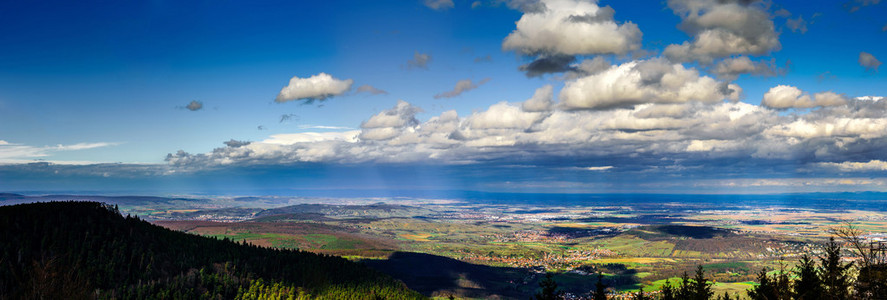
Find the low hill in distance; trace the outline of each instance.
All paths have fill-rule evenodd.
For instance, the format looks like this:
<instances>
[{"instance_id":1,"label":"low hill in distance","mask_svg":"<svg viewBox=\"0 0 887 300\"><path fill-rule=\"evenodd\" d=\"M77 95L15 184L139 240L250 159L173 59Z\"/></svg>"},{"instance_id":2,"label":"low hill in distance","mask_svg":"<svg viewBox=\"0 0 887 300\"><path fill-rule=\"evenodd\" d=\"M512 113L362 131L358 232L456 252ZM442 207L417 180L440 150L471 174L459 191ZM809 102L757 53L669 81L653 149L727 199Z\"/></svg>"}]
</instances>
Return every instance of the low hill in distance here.
<instances>
[{"instance_id":1,"label":"low hill in distance","mask_svg":"<svg viewBox=\"0 0 887 300\"><path fill-rule=\"evenodd\" d=\"M96 202L51 202L0 206L0 268L0 299L256 299L273 296L285 299L291 296L327 299L418 299L424 298L400 282L360 264L341 258L294 250L272 249L172 231L129 216L123 217L115 207Z\"/></svg>"}]
</instances>

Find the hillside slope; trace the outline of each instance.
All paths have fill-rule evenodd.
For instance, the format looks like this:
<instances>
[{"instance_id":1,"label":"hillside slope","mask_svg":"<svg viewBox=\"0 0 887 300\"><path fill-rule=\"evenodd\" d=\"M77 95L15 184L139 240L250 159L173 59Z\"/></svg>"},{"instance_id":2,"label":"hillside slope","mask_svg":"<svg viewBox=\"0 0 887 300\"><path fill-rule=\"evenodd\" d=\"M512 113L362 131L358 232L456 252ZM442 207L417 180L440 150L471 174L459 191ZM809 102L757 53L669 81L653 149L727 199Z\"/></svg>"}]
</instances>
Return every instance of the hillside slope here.
<instances>
[{"instance_id":1,"label":"hillside slope","mask_svg":"<svg viewBox=\"0 0 887 300\"><path fill-rule=\"evenodd\" d=\"M340 299L411 299L423 297L399 282L357 263L340 258L299 251L270 249L172 231L129 216L123 217L115 207L95 202L53 202L0 206L0 299L257 299L271 296Z\"/></svg>"}]
</instances>

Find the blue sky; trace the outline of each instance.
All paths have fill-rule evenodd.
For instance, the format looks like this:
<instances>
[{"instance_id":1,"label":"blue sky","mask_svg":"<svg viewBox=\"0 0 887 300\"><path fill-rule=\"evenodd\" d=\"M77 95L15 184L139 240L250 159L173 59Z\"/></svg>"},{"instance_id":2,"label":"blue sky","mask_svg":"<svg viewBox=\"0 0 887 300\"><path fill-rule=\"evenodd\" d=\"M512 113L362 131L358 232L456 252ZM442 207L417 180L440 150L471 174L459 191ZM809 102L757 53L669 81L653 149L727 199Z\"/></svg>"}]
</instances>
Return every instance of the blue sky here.
<instances>
[{"instance_id":1,"label":"blue sky","mask_svg":"<svg viewBox=\"0 0 887 300\"><path fill-rule=\"evenodd\" d=\"M801 1L743 2L696 0L647 1L517 0L423 0L419 1L235 2L3 2L0 23L0 189L12 191L59 190L121 191L134 190L168 193L266 193L283 189L470 190L548 192L660 192L753 193L886 190L887 100L887 76L879 64L887 55L887 4L876 1Z\"/></svg>"}]
</instances>

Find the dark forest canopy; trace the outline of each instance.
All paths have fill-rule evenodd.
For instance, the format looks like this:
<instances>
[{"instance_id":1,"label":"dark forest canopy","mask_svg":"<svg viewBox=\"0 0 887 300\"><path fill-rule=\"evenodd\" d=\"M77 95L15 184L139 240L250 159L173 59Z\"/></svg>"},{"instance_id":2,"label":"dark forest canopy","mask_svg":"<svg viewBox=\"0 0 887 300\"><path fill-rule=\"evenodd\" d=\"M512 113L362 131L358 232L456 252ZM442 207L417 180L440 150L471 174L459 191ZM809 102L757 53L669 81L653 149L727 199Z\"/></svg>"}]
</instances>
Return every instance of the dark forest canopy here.
<instances>
[{"instance_id":1,"label":"dark forest canopy","mask_svg":"<svg viewBox=\"0 0 887 300\"><path fill-rule=\"evenodd\" d=\"M122 216L115 207L97 202L51 202L0 206L0 269L0 299L263 299L274 296L283 299L304 297L338 299L411 299L424 297L387 276L343 258L300 251L265 248L168 230L131 216Z\"/></svg>"}]
</instances>

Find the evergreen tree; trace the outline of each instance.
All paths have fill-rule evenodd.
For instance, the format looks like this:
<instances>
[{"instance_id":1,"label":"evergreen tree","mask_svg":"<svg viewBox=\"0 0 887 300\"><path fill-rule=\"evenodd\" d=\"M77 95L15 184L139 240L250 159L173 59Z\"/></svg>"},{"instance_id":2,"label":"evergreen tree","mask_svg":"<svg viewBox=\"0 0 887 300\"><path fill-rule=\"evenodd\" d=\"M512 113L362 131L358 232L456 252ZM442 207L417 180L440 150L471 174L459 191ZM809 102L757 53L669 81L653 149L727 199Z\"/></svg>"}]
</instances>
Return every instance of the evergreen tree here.
<instances>
[{"instance_id":1,"label":"evergreen tree","mask_svg":"<svg viewBox=\"0 0 887 300\"><path fill-rule=\"evenodd\" d=\"M759 285L748 290L749 297L754 300L791 300L793 296L792 284L788 273L781 267L779 272L771 276L767 275L766 269L762 269L758 276Z\"/></svg>"},{"instance_id":2,"label":"evergreen tree","mask_svg":"<svg viewBox=\"0 0 887 300\"><path fill-rule=\"evenodd\" d=\"M850 299L850 291L849 289L851 285L849 273L849 269L852 267L852 263L841 263L841 255L842 247L832 237L826 245L824 257L820 257L820 267L819 272L823 289L823 295L822 299L841 300Z\"/></svg>"},{"instance_id":3,"label":"evergreen tree","mask_svg":"<svg viewBox=\"0 0 887 300\"><path fill-rule=\"evenodd\" d=\"M887 264L873 264L860 268L856 285L855 285L859 298L866 299L887 299Z\"/></svg>"},{"instance_id":4,"label":"evergreen tree","mask_svg":"<svg viewBox=\"0 0 887 300\"><path fill-rule=\"evenodd\" d=\"M780 269L778 273L774 275L773 279L775 290L776 296L775 300L791 300L794 293L792 287L792 283L790 278L788 272L785 271L785 265L780 261Z\"/></svg>"},{"instance_id":5,"label":"evergreen tree","mask_svg":"<svg viewBox=\"0 0 887 300\"><path fill-rule=\"evenodd\" d=\"M604 283L603 282L603 275L599 273L598 275L598 279L595 285L595 291L593 297L594 300L606 300L607 298L607 294L606 289L609 287Z\"/></svg>"},{"instance_id":6,"label":"evergreen tree","mask_svg":"<svg viewBox=\"0 0 887 300\"><path fill-rule=\"evenodd\" d=\"M661 293L661 300L677 300L676 292L673 286L671 285L669 280L666 280L665 284L662 286Z\"/></svg>"},{"instance_id":7,"label":"evergreen tree","mask_svg":"<svg viewBox=\"0 0 887 300\"><path fill-rule=\"evenodd\" d=\"M809 256L805 254L801 258L798 265L796 267L795 273L797 277L793 285L794 295L795 299L802 300L807 300L822 299L822 285L815 261Z\"/></svg>"},{"instance_id":8,"label":"evergreen tree","mask_svg":"<svg viewBox=\"0 0 887 300\"><path fill-rule=\"evenodd\" d=\"M646 296L643 290L643 287L640 287L638 292L634 294L633 293L632 299L635 300L651 300L650 298Z\"/></svg>"},{"instance_id":9,"label":"evergreen tree","mask_svg":"<svg viewBox=\"0 0 887 300\"><path fill-rule=\"evenodd\" d=\"M552 273L547 273L544 279L539 282L539 286L543 289L538 293L536 293L535 298L538 300L553 300L560 299L560 294L557 290L558 287L556 282L554 281Z\"/></svg>"},{"instance_id":10,"label":"evergreen tree","mask_svg":"<svg viewBox=\"0 0 887 300\"><path fill-rule=\"evenodd\" d=\"M678 287L676 289L676 299L686 300L693 299L693 293L690 281L689 275L685 272L681 275L681 280Z\"/></svg>"},{"instance_id":11,"label":"evergreen tree","mask_svg":"<svg viewBox=\"0 0 887 300\"><path fill-rule=\"evenodd\" d=\"M772 282L770 276L767 275L766 269L762 269L758 275L757 279L758 285L749 289L747 292L749 297L753 300L773 300L777 298L776 294L776 290L775 283Z\"/></svg>"},{"instance_id":12,"label":"evergreen tree","mask_svg":"<svg viewBox=\"0 0 887 300\"><path fill-rule=\"evenodd\" d=\"M704 269L700 264L697 268L695 275L690 287L691 293L691 297L687 299L698 300L707 300L711 298L714 294L711 287L712 285L705 277Z\"/></svg>"}]
</instances>

